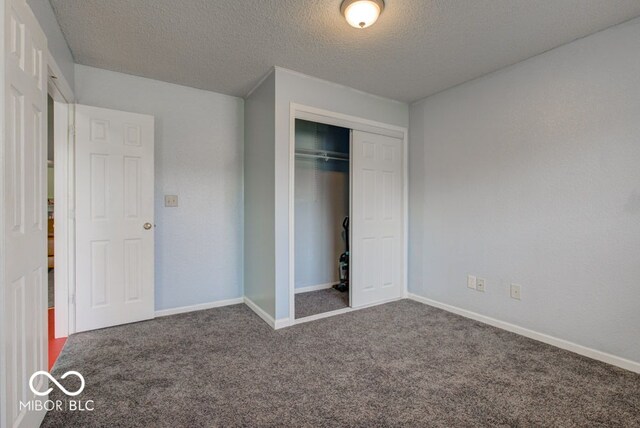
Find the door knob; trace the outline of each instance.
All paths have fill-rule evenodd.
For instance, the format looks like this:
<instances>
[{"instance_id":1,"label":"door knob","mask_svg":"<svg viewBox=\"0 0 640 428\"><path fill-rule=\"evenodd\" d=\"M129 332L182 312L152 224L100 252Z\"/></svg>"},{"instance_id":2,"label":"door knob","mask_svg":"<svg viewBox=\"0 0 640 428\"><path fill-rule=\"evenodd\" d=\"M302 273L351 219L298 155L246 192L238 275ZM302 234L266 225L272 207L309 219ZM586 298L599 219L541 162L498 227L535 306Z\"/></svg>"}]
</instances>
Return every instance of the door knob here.
<instances>
[{"instance_id":1,"label":"door knob","mask_svg":"<svg viewBox=\"0 0 640 428\"><path fill-rule=\"evenodd\" d=\"M145 230L148 230L152 228L152 224L147 222L147 224L146 222L143 226Z\"/></svg>"}]
</instances>

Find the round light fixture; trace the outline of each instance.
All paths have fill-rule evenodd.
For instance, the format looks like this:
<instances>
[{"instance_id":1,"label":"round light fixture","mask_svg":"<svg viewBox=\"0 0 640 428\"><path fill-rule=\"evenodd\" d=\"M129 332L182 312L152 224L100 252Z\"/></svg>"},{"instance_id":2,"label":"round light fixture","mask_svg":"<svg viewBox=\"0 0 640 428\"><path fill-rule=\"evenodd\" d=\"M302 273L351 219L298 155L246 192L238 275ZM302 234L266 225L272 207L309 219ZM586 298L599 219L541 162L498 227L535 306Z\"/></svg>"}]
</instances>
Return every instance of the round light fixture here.
<instances>
[{"instance_id":1,"label":"round light fixture","mask_svg":"<svg viewBox=\"0 0 640 428\"><path fill-rule=\"evenodd\" d=\"M366 28L375 23L384 8L384 0L344 0L341 5L341 11L348 23L355 28Z\"/></svg>"}]
</instances>

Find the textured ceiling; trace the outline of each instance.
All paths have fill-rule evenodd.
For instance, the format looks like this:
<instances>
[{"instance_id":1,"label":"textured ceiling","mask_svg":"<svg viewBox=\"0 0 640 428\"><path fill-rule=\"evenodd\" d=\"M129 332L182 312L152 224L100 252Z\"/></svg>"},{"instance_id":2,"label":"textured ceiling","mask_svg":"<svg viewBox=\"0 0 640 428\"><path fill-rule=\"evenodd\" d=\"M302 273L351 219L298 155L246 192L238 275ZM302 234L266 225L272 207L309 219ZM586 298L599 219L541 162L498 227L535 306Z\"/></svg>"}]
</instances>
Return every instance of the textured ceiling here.
<instances>
[{"instance_id":1,"label":"textured ceiling","mask_svg":"<svg viewBox=\"0 0 640 428\"><path fill-rule=\"evenodd\" d=\"M340 0L50 0L77 63L133 74L237 96L244 96L273 65L280 66L382 96L403 101L413 101L535 55L555 47L640 15L640 0L385 0L387 7L376 24L365 30L354 29L347 24L339 12Z\"/></svg>"}]
</instances>

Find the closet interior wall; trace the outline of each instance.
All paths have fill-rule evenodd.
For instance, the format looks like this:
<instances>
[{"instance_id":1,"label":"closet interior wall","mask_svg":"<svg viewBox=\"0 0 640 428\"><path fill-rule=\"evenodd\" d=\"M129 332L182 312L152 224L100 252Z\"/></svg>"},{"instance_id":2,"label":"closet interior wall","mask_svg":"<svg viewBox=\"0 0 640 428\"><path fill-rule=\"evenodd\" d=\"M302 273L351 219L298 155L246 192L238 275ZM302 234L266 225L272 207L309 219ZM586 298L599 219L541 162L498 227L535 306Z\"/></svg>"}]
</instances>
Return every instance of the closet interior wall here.
<instances>
[{"instance_id":1,"label":"closet interior wall","mask_svg":"<svg viewBox=\"0 0 640 428\"><path fill-rule=\"evenodd\" d=\"M342 234L342 221L349 213L349 129L300 120L296 120L295 127L296 158L295 167L295 290L324 285L328 286L338 283L338 261L340 254L346 249Z\"/></svg>"}]
</instances>

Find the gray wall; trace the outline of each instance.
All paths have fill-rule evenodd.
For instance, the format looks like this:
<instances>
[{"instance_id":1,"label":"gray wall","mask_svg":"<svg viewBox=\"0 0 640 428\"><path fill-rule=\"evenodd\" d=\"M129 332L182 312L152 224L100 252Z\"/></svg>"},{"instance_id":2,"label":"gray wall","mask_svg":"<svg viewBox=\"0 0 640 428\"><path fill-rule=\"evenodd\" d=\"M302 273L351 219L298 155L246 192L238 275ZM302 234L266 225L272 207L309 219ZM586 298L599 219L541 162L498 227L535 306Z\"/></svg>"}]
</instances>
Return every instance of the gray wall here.
<instances>
[{"instance_id":1,"label":"gray wall","mask_svg":"<svg viewBox=\"0 0 640 428\"><path fill-rule=\"evenodd\" d=\"M27 0L27 4L29 5L40 24L48 40L48 48L52 55L56 63L60 68L68 84L74 89L74 62L73 57L60 28L52 8L48 0Z\"/></svg>"},{"instance_id":2,"label":"gray wall","mask_svg":"<svg viewBox=\"0 0 640 428\"><path fill-rule=\"evenodd\" d=\"M410 163L410 292L638 362L640 358L640 176L640 20L635 20L561 47L502 70L438 94L411 106ZM474 274L487 279L485 294L466 288L466 274ZM522 285L522 301L510 300L508 288L511 281Z\"/></svg>"},{"instance_id":3,"label":"gray wall","mask_svg":"<svg viewBox=\"0 0 640 428\"><path fill-rule=\"evenodd\" d=\"M272 317L275 317L275 270L274 189L275 93L275 75L273 71L245 101L244 195L245 217L244 227L245 235L244 271L245 295Z\"/></svg>"},{"instance_id":4,"label":"gray wall","mask_svg":"<svg viewBox=\"0 0 640 428\"><path fill-rule=\"evenodd\" d=\"M275 250L276 320L289 318L289 235L289 159L290 129L290 104L295 103L403 127L408 126L409 108L407 104L379 97L329 82L306 76L276 67L275 154Z\"/></svg>"},{"instance_id":5,"label":"gray wall","mask_svg":"<svg viewBox=\"0 0 640 428\"><path fill-rule=\"evenodd\" d=\"M225 95L84 66L77 65L75 69L77 100L82 104L153 115L155 119L155 147L156 279L156 310L242 297L243 187L243 100ZM179 208L164 208L163 194L179 194Z\"/></svg>"},{"instance_id":6,"label":"gray wall","mask_svg":"<svg viewBox=\"0 0 640 428\"><path fill-rule=\"evenodd\" d=\"M344 161L328 161L296 157L295 169L295 287L299 288L317 285L338 283L338 258L345 250L345 243L342 236L342 224L344 217L349 216L349 163ZM306 121L297 120L295 132L296 138L296 149L327 150L343 152L347 157L349 150L349 131L345 129Z\"/></svg>"}]
</instances>

